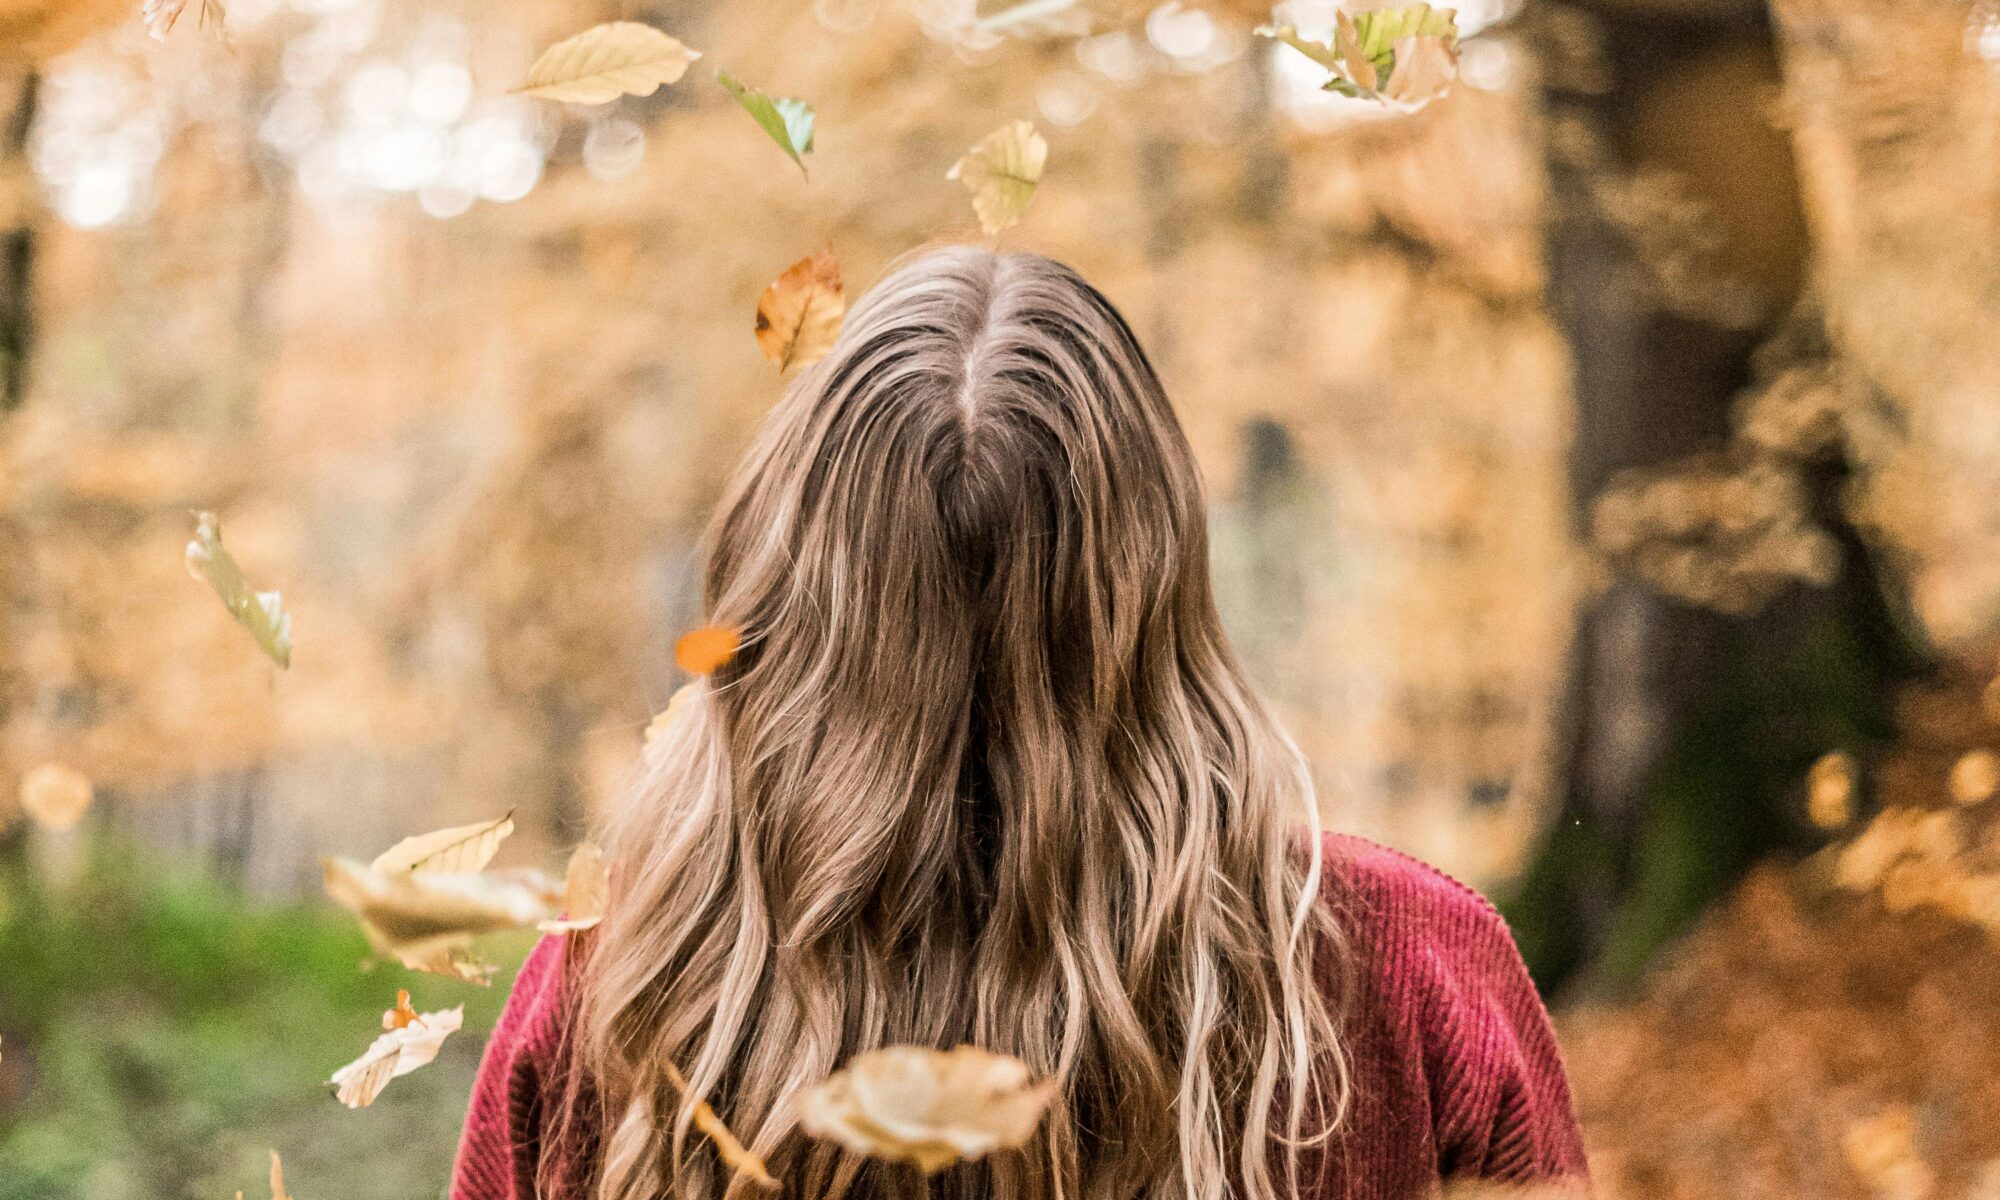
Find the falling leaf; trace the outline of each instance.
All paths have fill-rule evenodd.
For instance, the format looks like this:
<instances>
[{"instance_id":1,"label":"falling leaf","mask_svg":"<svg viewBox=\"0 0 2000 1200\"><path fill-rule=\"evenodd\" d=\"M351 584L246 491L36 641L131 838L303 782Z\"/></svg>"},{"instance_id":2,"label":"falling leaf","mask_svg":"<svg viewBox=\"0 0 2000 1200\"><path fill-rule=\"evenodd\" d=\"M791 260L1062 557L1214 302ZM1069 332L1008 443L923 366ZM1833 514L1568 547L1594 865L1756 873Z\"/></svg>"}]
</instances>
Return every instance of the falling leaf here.
<instances>
[{"instance_id":1,"label":"falling leaf","mask_svg":"<svg viewBox=\"0 0 2000 1200\"><path fill-rule=\"evenodd\" d=\"M800 99L776 98L742 84L726 71L717 71L717 79L776 144L806 173L803 156L813 152L815 113L811 105Z\"/></svg>"},{"instance_id":2,"label":"falling leaf","mask_svg":"<svg viewBox=\"0 0 2000 1200\"><path fill-rule=\"evenodd\" d=\"M972 19L971 28L978 33L1020 36L1078 36L1089 32L1092 22L1090 11L1078 0L1021 0L984 16Z\"/></svg>"},{"instance_id":3,"label":"falling leaf","mask_svg":"<svg viewBox=\"0 0 2000 1200\"><path fill-rule=\"evenodd\" d=\"M740 647L740 631L730 626L708 626L693 631L681 637L677 642L675 650L676 661L683 670L696 675L710 675L732 660Z\"/></svg>"},{"instance_id":4,"label":"falling leaf","mask_svg":"<svg viewBox=\"0 0 2000 1200\"><path fill-rule=\"evenodd\" d=\"M676 691L663 711L654 717L648 726L645 735L645 741L649 746L660 737L672 723L681 711L691 702L700 683L696 682L685 685Z\"/></svg>"},{"instance_id":5,"label":"falling leaf","mask_svg":"<svg viewBox=\"0 0 2000 1200\"><path fill-rule=\"evenodd\" d=\"M88 809L93 799L93 786L87 777L69 766L58 763L48 763L37 767L23 777L18 788L21 808L44 829L61 832L73 828Z\"/></svg>"},{"instance_id":6,"label":"falling leaf","mask_svg":"<svg viewBox=\"0 0 2000 1200\"><path fill-rule=\"evenodd\" d=\"M218 517L213 512L198 512L196 536L187 544L184 558L191 576L209 583L231 613L249 631L262 651L282 668L288 667L291 654L291 616L283 610L280 592L254 592L231 555L222 544Z\"/></svg>"},{"instance_id":7,"label":"falling leaf","mask_svg":"<svg viewBox=\"0 0 2000 1200\"><path fill-rule=\"evenodd\" d=\"M585 842L577 846L569 860L565 880L562 917L558 920L542 921L538 927L543 933L556 934L588 930L601 922L609 902L609 877L603 854L595 844Z\"/></svg>"},{"instance_id":8,"label":"falling leaf","mask_svg":"<svg viewBox=\"0 0 2000 1200\"><path fill-rule=\"evenodd\" d=\"M405 1028L420 1018L411 1004L407 989L398 989L396 1002L393 1008L385 1012L382 1019L384 1031Z\"/></svg>"},{"instance_id":9,"label":"falling leaf","mask_svg":"<svg viewBox=\"0 0 2000 1200\"><path fill-rule=\"evenodd\" d=\"M615 21L599 25L549 47L534 63L518 93L558 101L585 104L603 104L623 95L645 96L682 78L691 63L702 56L666 33L647 25L628 21Z\"/></svg>"},{"instance_id":10,"label":"falling leaf","mask_svg":"<svg viewBox=\"0 0 2000 1200\"><path fill-rule=\"evenodd\" d=\"M461 874L380 870L338 857L323 862L325 890L333 900L357 916L374 950L395 958L409 969L446 974L480 983L489 970L466 954L472 937L479 934L538 925L557 916L555 907L562 897L562 888L537 870Z\"/></svg>"},{"instance_id":11,"label":"falling leaf","mask_svg":"<svg viewBox=\"0 0 2000 1200\"><path fill-rule=\"evenodd\" d=\"M1330 71L1323 88L1356 98L1369 99L1403 111L1414 111L1445 94L1456 77L1459 51L1455 12L1422 3L1353 14L1338 11L1332 45L1303 38L1292 26L1264 26L1256 34L1281 41Z\"/></svg>"},{"instance_id":12,"label":"falling leaf","mask_svg":"<svg viewBox=\"0 0 2000 1200\"><path fill-rule=\"evenodd\" d=\"M511 811L497 820L441 830L404 839L371 862L371 869L382 872L423 871L444 874L463 874L480 872L489 864L501 844L514 830Z\"/></svg>"},{"instance_id":13,"label":"falling leaf","mask_svg":"<svg viewBox=\"0 0 2000 1200\"><path fill-rule=\"evenodd\" d=\"M947 173L948 179L961 181L971 192L976 213L986 234L995 235L1019 221L1031 202L1042 177L1048 153L1047 143L1028 120L1015 120L988 135L964 155Z\"/></svg>"},{"instance_id":14,"label":"falling leaf","mask_svg":"<svg viewBox=\"0 0 2000 1200\"><path fill-rule=\"evenodd\" d=\"M845 302L838 262L829 251L798 260L764 289L757 306L754 327L756 339L765 356L779 366L781 373L795 366L806 366L827 354L835 344L845 313Z\"/></svg>"},{"instance_id":15,"label":"falling leaf","mask_svg":"<svg viewBox=\"0 0 2000 1200\"><path fill-rule=\"evenodd\" d=\"M142 18L153 40L164 42L191 0L146 0L142 10ZM204 29L224 30L226 24L226 13L222 0L200 0L198 23Z\"/></svg>"},{"instance_id":16,"label":"falling leaf","mask_svg":"<svg viewBox=\"0 0 2000 1200\"><path fill-rule=\"evenodd\" d=\"M732 1171L745 1174L765 1190L777 1190L780 1185L770 1172L766 1163L739 1140L705 1100L695 1100L691 1123L715 1144L719 1157ZM684 1097L689 1095L689 1083L673 1063L666 1063L665 1070L668 1080Z\"/></svg>"},{"instance_id":17,"label":"falling leaf","mask_svg":"<svg viewBox=\"0 0 2000 1200\"><path fill-rule=\"evenodd\" d=\"M2000 789L2000 757L1990 750L1980 749L1966 753L1955 762L1949 774L1948 787L1953 798L1958 804L1969 805L1981 803Z\"/></svg>"},{"instance_id":18,"label":"falling leaf","mask_svg":"<svg viewBox=\"0 0 2000 1200\"><path fill-rule=\"evenodd\" d=\"M1381 92L1382 100L1411 112L1446 94L1456 77L1458 66L1458 52L1454 40L1433 35L1400 39L1394 43L1394 71Z\"/></svg>"},{"instance_id":19,"label":"falling leaf","mask_svg":"<svg viewBox=\"0 0 2000 1200\"><path fill-rule=\"evenodd\" d=\"M383 1015L384 1031L361 1056L333 1073L330 1081L340 1102L348 1108L361 1108L373 1103L391 1080L410 1073L434 1060L446 1038L462 1026L463 1007L417 1015L409 1004L408 992L399 990L396 1007Z\"/></svg>"},{"instance_id":20,"label":"falling leaf","mask_svg":"<svg viewBox=\"0 0 2000 1200\"><path fill-rule=\"evenodd\" d=\"M896 1046L857 1055L845 1068L803 1094L800 1111L801 1125L812 1136L833 1140L855 1152L873 1157L910 1161L929 1174L955 1162L978 1159L996 1150L1023 1145L1034 1133L1058 1088L1054 1081L1035 1082L1027 1065L1019 1059L964 1045L947 1052L913 1046Z\"/></svg>"}]
</instances>

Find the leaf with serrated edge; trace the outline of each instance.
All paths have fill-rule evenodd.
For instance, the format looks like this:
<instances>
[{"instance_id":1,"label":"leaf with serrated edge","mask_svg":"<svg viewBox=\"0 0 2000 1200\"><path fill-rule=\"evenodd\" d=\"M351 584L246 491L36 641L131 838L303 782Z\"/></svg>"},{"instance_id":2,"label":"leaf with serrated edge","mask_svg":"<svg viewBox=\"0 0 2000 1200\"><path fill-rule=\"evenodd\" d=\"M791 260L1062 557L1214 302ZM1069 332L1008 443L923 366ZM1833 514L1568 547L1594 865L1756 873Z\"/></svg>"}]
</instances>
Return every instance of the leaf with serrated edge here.
<instances>
[{"instance_id":1,"label":"leaf with serrated edge","mask_svg":"<svg viewBox=\"0 0 2000 1200\"><path fill-rule=\"evenodd\" d=\"M760 297L756 311L754 332L761 351L784 372L816 361L833 349L846 309L838 261L827 251L800 259L768 285Z\"/></svg>"},{"instance_id":2,"label":"leaf with serrated edge","mask_svg":"<svg viewBox=\"0 0 2000 1200\"><path fill-rule=\"evenodd\" d=\"M578 845L573 852L566 870L562 919L541 922L538 928L544 933L555 934L588 930L601 922L609 902L609 874L602 851L592 843L585 842Z\"/></svg>"},{"instance_id":3,"label":"leaf with serrated edge","mask_svg":"<svg viewBox=\"0 0 2000 1200\"><path fill-rule=\"evenodd\" d=\"M385 1015L385 1025L392 1020L401 1021L376 1038L361 1056L333 1073L329 1082L336 1087L338 1100L348 1108L360 1108L371 1104L392 1079L407 1075L434 1060L446 1038L462 1026L463 1007L402 1018L401 1010L407 1008L407 992L399 996L398 1008Z\"/></svg>"},{"instance_id":4,"label":"leaf with serrated edge","mask_svg":"<svg viewBox=\"0 0 2000 1200\"><path fill-rule=\"evenodd\" d=\"M811 105L800 99L774 97L741 83L727 71L717 71L717 80L764 131L799 167L804 174L808 171L802 156L812 153L815 133L815 112Z\"/></svg>"},{"instance_id":5,"label":"leaf with serrated edge","mask_svg":"<svg viewBox=\"0 0 2000 1200\"><path fill-rule=\"evenodd\" d=\"M291 654L291 616L283 610L279 592L254 592L237 563L222 544L219 520L213 512L198 512L196 536L186 545L185 563L191 577L209 584L234 618L248 630L262 651L281 667L288 667Z\"/></svg>"},{"instance_id":6,"label":"leaf with serrated edge","mask_svg":"<svg viewBox=\"0 0 2000 1200\"><path fill-rule=\"evenodd\" d=\"M519 93L549 100L585 104L603 104L624 95L644 96L679 80L700 54L660 30L638 22L616 21L598 25L550 47L534 62Z\"/></svg>"},{"instance_id":7,"label":"leaf with serrated edge","mask_svg":"<svg viewBox=\"0 0 2000 1200\"><path fill-rule=\"evenodd\" d=\"M374 859L370 868L381 872L420 871L443 874L469 874L485 870L503 841L514 831L511 811L499 819L441 830L404 839Z\"/></svg>"},{"instance_id":8,"label":"leaf with serrated edge","mask_svg":"<svg viewBox=\"0 0 2000 1200\"><path fill-rule=\"evenodd\" d=\"M964 155L949 171L946 178L962 182L972 193L974 209L986 234L995 235L1019 221L1032 201L1045 168L1048 151L1047 143L1028 120L1015 120L992 132Z\"/></svg>"}]
</instances>

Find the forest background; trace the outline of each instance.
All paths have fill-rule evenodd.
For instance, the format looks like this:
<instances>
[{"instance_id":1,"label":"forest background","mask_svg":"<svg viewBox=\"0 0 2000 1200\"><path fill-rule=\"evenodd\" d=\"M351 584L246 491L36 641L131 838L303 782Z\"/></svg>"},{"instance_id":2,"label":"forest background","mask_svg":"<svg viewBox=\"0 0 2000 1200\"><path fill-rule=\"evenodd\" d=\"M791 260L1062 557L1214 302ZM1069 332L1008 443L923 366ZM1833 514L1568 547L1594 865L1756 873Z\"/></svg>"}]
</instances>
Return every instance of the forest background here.
<instances>
[{"instance_id":1,"label":"forest background","mask_svg":"<svg viewBox=\"0 0 2000 1200\"><path fill-rule=\"evenodd\" d=\"M1269 19L1329 30L1324 0L1049 3L1087 15L976 38L970 1L196 0L162 41L124 0L0 0L0 1198L222 1196L252 1185L279 1147L302 1197L438 1195L478 1049L505 992L376 966L353 923L318 899L321 856L367 857L410 833L515 812L509 861L555 868L616 790L682 673L673 638L698 622L699 538L725 472L783 383L751 334L759 294L796 259L831 249L853 296L915 247L988 237L948 167L1003 122L1032 120L1050 150L1032 205L997 242L1070 260L1128 312L1166 379L1211 487L1218 592L1236 644L1314 763L1328 822L1428 857L1497 898L1556 1010L1607 1196L2000 1196L2000 972L1994 635L2000 601L2000 5L1983 0L1473 0L1455 87L1415 113L1327 94L1312 61L1251 31ZM704 52L682 84L589 107L514 94L542 47L614 18L650 23ZM367 1110L340 1109L324 1080L365 1045L400 985L424 1008L466 1003L465 1032ZM183 564L195 510L217 512L234 557L292 616L295 657L280 671ZM709 78L712 65L816 109L816 147L796 168ZM94 797L77 828L56 831L15 809L19 787L52 762L88 778Z\"/></svg>"}]
</instances>

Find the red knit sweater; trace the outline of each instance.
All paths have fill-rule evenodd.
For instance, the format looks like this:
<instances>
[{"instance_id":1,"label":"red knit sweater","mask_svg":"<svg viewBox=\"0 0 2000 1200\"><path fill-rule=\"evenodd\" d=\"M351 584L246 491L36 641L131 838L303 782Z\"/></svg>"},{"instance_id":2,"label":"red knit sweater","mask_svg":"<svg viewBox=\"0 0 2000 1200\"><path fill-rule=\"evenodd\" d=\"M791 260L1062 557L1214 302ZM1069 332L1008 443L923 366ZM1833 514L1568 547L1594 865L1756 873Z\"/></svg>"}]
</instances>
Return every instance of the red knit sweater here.
<instances>
[{"instance_id":1,"label":"red knit sweater","mask_svg":"<svg viewBox=\"0 0 2000 1200\"><path fill-rule=\"evenodd\" d=\"M1350 1119L1316 1172L1309 1200L1402 1200L1434 1194L1441 1179L1544 1184L1567 1195L1587 1193L1583 1147L1551 1025L1504 924L1493 908L1473 890L1416 860L1357 838L1327 835L1325 898L1335 907L1351 948L1351 993L1344 1001L1354 1091ZM561 1118L555 1075L563 1030L563 940L549 937L536 947L517 978L510 1001L489 1042L474 1090L450 1194L453 1200L582 1200L574 1194L534 1197L539 1160ZM576 1179L580 1173L559 1148L545 1178Z\"/></svg>"}]
</instances>

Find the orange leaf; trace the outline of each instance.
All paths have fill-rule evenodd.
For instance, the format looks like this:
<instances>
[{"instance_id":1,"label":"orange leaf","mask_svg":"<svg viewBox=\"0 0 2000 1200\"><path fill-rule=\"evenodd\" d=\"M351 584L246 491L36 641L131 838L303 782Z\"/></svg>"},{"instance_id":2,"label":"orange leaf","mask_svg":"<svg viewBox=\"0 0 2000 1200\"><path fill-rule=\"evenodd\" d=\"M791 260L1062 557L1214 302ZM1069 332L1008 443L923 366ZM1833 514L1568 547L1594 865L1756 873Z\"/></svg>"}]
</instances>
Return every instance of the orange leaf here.
<instances>
[{"instance_id":1,"label":"orange leaf","mask_svg":"<svg viewBox=\"0 0 2000 1200\"><path fill-rule=\"evenodd\" d=\"M779 365L781 372L816 361L832 349L844 319L845 302L838 262L829 251L799 259L763 291L756 310L755 333L759 345L766 357Z\"/></svg>"},{"instance_id":2,"label":"orange leaf","mask_svg":"<svg viewBox=\"0 0 2000 1200\"><path fill-rule=\"evenodd\" d=\"M407 989L398 989L395 1007L383 1014L383 1028L388 1031L405 1028L418 1019L418 1015L411 1004Z\"/></svg>"},{"instance_id":3,"label":"orange leaf","mask_svg":"<svg viewBox=\"0 0 2000 1200\"><path fill-rule=\"evenodd\" d=\"M730 662L738 651L741 641L740 633L736 628L725 626L708 626L693 631L680 638L676 645L675 655L678 666L692 674L708 675Z\"/></svg>"}]
</instances>

